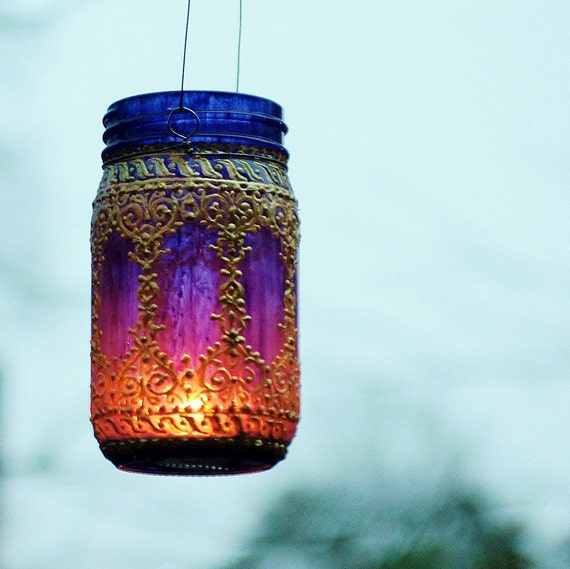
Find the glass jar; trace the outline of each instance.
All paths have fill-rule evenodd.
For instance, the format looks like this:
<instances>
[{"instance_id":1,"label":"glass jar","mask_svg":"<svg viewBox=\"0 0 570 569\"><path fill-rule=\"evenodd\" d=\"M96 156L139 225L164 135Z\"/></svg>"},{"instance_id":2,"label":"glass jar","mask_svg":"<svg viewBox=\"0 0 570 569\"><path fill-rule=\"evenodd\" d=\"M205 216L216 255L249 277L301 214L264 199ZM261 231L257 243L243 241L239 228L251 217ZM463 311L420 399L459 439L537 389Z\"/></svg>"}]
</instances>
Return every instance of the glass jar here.
<instances>
[{"instance_id":1,"label":"glass jar","mask_svg":"<svg viewBox=\"0 0 570 569\"><path fill-rule=\"evenodd\" d=\"M299 229L296 202L287 177L288 153L281 143L286 130L280 106L270 100L238 93L190 91L156 93L129 97L111 105L104 119L103 177L94 204L91 239L92 261L92 345L91 421L103 454L122 470L160 474L207 475L254 472L268 469L284 458L299 420L299 370L297 332L297 260Z\"/></svg>"}]
</instances>

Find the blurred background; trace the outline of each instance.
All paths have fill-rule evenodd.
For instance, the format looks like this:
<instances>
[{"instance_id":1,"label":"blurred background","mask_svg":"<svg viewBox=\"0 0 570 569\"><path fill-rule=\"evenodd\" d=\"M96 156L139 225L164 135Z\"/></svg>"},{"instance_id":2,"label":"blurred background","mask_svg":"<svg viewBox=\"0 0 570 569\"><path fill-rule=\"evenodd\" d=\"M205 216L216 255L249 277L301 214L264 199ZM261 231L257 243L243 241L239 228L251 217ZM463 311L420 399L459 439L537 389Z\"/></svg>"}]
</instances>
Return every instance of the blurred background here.
<instances>
[{"instance_id":1,"label":"blurred background","mask_svg":"<svg viewBox=\"0 0 570 569\"><path fill-rule=\"evenodd\" d=\"M270 98L284 106L292 183L299 201L302 224L300 317L303 394L302 422L286 461L267 473L229 478L165 478L121 473L100 455L89 421L90 207L101 175L102 117L110 103L132 94L179 89L186 4L183 0L18 0L0 0L0 399L1 455L0 566L4 569L281 569L313 567L369 569L567 569L570 565L570 283L569 4L565 1L504 0L292 1L244 0L240 91ZM192 0L186 89L235 90L238 0Z\"/></svg>"}]
</instances>

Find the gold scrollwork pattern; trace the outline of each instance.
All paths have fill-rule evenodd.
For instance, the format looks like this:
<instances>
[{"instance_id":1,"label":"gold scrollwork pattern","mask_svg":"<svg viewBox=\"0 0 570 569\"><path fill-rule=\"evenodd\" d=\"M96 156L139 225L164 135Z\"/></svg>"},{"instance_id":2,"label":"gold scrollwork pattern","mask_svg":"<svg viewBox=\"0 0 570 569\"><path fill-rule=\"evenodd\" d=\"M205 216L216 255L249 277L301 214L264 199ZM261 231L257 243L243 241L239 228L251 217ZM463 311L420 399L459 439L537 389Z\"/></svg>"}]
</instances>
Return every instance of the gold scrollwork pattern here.
<instances>
[{"instance_id":1,"label":"gold scrollwork pattern","mask_svg":"<svg viewBox=\"0 0 570 569\"><path fill-rule=\"evenodd\" d=\"M233 437L244 436L267 441L289 442L293 437L299 415L299 368L297 343L296 290L297 255L299 236L296 202L289 185L283 162L247 156L207 155L190 156L180 152L135 157L107 165L94 205L92 228L93 289L92 304L92 420L96 436L100 443L130 439L174 437ZM216 233L217 239L210 247L219 262L221 282L218 299L219 310L210 316L220 326L220 340L207 347L195 362L187 353L177 363L161 348L160 337L165 328L156 318L160 289L155 265L168 252L164 239L187 224L194 224ZM282 346L272 361L268 361L246 341L244 332L251 315L247 313L241 267L249 251L245 238L263 229L269 231L280 243L279 257L284 267L283 321L279 323L283 339ZM104 331L101 327L102 299L100 290L106 243L114 233L130 245L128 260L138 266L137 313L136 325L129 332L132 341L124 356L109 357L101 347Z\"/></svg>"}]
</instances>

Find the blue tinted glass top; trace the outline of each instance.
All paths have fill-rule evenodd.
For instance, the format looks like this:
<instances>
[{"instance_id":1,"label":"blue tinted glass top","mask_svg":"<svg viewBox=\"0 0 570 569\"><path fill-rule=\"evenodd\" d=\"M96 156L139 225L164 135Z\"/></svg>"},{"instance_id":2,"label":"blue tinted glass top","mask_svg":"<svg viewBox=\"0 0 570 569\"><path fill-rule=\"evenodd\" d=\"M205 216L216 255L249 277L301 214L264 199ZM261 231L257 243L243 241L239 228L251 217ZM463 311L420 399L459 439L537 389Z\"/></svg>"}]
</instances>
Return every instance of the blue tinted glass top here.
<instances>
[{"instance_id":1,"label":"blue tinted glass top","mask_svg":"<svg viewBox=\"0 0 570 569\"><path fill-rule=\"evenodd\" d=\"M103 159L120 151L143 146L178 143L188 138L191 143L213 143L251 146L286 153L282 139L288 130L282 119L282 107L271 100L241 93L206 91L184 91L182 99L179 90L138 95L123 99L111 105L103 120L105 131L103 138L106 145L103 155Z\"/></svg>"}]
</instances>

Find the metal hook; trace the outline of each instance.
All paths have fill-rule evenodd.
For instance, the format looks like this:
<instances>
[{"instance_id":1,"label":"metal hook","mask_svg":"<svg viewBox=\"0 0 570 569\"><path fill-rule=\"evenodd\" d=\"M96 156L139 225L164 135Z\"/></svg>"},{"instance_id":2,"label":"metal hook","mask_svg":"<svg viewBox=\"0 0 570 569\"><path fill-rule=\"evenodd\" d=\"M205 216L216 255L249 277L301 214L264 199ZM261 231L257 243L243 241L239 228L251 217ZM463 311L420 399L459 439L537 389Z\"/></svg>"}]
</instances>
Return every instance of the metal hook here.
<instances>
[{"instance_id":1,"label":"metal hook","mask_svg":"<svg viewBox=\"0 0 570 569\"><path fill-rule=\"evenodd\" d=\"M167 127L172 134L180 138L186 142L199 130L200 126L200 120L196 112L188 107L181 106L176 108L172 109L169 115L167 123ZM195 126L188 134L184 134L178 131L173 127L172 122L175 114L184 112L191 114L195 120Z\"/></svg>"}]
</instances>

